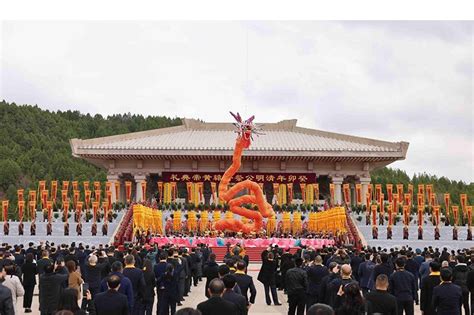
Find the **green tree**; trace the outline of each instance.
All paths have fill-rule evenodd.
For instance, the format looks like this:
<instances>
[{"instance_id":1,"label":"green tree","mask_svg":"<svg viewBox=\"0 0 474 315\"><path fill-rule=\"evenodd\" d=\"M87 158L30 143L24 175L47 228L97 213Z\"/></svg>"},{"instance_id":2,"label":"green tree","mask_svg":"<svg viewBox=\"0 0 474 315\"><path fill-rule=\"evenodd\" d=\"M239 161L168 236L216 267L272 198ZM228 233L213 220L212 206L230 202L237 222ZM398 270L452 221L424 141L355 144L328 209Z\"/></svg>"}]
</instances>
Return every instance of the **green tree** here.
<instances>
[{"instance_id":1,"label":"green tree","mask_svg":"<svg viewBox=\"0 0 474 315\"><path fill-rule=\"evenodd\" d=\"M10 185L15 185L19 182L20 178L21 172L20 166L14 161L8 158L4 160L0 160L0 187L4 193L5 192L6 192Z\"/></svg>"}]
</instances>

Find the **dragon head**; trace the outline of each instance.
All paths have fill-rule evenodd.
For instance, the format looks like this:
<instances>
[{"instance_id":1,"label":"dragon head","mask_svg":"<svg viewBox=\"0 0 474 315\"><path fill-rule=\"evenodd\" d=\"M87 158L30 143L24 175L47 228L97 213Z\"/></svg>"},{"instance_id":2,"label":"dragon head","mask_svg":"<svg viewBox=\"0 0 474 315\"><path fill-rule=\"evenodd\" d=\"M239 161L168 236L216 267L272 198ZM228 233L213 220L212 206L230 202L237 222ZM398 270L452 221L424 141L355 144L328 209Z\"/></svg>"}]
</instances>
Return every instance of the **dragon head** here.
<instances>
[{"instance_id":1,"label":"dragon head","mask_svg":"<svg viewBox=\"0 0 474 315\"><path fill-rule=\"evenodd\" d=\"M260 135L261 127L253 123L255 116L253 115L246 120L242 120L242 119L239 113L235 114L231 112L230 113L236 121L234 125L237 129L236 131L238 134L239 139L243 142L244 147L247 148L250 146L250 142L253 141L253 134Z\"/></svg>"}]
</instances>

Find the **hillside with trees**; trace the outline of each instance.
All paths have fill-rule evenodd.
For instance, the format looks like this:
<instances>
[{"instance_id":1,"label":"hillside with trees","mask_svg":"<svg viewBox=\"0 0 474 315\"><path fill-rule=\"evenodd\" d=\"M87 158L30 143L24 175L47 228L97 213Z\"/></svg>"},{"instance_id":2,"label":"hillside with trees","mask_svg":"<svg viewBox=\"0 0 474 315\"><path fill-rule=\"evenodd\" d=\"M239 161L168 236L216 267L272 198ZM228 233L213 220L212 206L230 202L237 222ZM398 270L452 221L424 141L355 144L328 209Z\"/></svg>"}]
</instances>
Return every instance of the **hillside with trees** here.
<instances>
[{"instance_id":1,"label":"hillside with trees","mask_svg":"<svg viewBox=\"0 0 474 315\"><path fill-rule=\"evenodd\" d=\"M173 126L181 124L181 118L170 118L162 116L147 116L127 114L118 114L110 116L83 114L78 111L54 111L44 110L36 106L25 105L21 106L3 101L0 104L0 199L6 198L12 201L16 200L16 189L21 188L37 188L38 181L44 179L48 181L53 180L106 180L106 172L83 160L72 156L69 139L74 138L80 138L85 139L133 132Z\"/></svg>"},{"instance_id":2,"label":"hillside with trees","mask_svg":"<svg viewBox=\"0 0 474 315\"><path fill-rule=\"evenodd\" d=\"M16 189L21 188L37 188L38 180L97 180L106 181L106 172L81 159L74 158L71 153L69 139L74 138L86 139L173 126L182 124L180 118L170 118L162 116L147 116L127 114L117 114L105 117L98 114L94 115L80 113L79 111L55 111L43 110L37 106L25 105L21 106L3 101L0 104L0 199L8 199L16 205ZM408 183L414 184L415 190L419 183L429 183L434 185L435 192L439 193L450 192L453 203L459 204L459 193L468 193L468 199L470 203L474 203L474 184L470 184L424 173L410 177L403 170L384 168L371 173L372 183L382 183L384 192L386 183L399 184L405 184L405 191Z\"/></svg>"}]
</instances>

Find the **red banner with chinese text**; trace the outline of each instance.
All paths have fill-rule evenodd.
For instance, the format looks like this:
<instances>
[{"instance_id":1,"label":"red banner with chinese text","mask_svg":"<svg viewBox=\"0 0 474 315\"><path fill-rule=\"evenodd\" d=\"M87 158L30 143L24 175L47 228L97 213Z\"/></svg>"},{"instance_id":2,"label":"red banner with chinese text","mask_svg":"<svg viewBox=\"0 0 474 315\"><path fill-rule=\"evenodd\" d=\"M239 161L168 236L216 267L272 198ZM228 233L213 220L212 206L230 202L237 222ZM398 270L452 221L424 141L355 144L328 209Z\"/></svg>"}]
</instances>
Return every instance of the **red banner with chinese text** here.
<instances>
[{"instance_id":1,"label":"red banner with chinese text","mask_svg":"<svg viewBox=\"0 0 474 315\"><path fill-rule=\"evenodd\" d=\"M387 192L388 201L391 205L393 198L393 185L391 184L387 184L386 186Z\"/></svg>"},{"instance_id":2,"label":"red banner with chinese text","mask_svg":"<svg viewBox=\"0 0 474 315\"><path fill-rule=\"evenodd\" d=\"M18 201L18 206L19 220L20 222L23 221L24 208L25 202L24 200L20 200L22 201Z\"/></svg>"},{"instance_id":3,"label":"red banner with chinese text","mask_svg":"<svg viewBox=\"0 0 474 315\"><path fill-rule=\"evenodd\" d=\"M356 191L356 204L359 205L362 203L362 186L361 184L357 184L355 185Z\"/></svg>"},{"instance_id":4,"label":"red banner with chinese text","mask_svg":"<svg viewBox=\"0 0 474 315\"><path fill-rule=\"evenodd\" d=\"M446 211L446 216L449 221L450 207L450 195L449 193L445 193L444 195L444 199Z\"/></svg>"},{"instance_id":5,"label":"red banner with chinese text","mask_svg":"<svg viewBox=\"0 0 474 315\"><path fill-rule=\"evenodd\" d=\"M119 202L120 200L120 183L119 181L115 181L115 198L116 202ZM161 199L161 194L160 197Z\"/></svg>"},{"instance_id":6,"label":"red banner with chinese text","mask_svg":"<svg viewBox=\"0 0 474 315\"><path fill-rule=\"evenodd\" d=\"M399 197L403 196L404 192L404 189L403 184L398 184L396 185L397 191L397 195L398 193Z\"/></svg>"},{"instance_id":7,"label":"red banner with chinese text","mask_svg":"<svg viewBox=\"0 0 474 315\"><path fill-rule=\"evenodd\" d=\"M241 172L243 173L238 173L231 178L230 182L240 182L244 180L250 180L256 182L294 183L316 183L316 174L312 173L257 173ZM212 182L220 182L222 178L223 173L211 172L162 172L162 176L161 180L165 182L203 182L207 181Z\"/></svg>"},{"instance_id":8,"label":"red banner with chinese text","mask_svg":"<svg viewBox=\"0 0 474 315\"><path fill-rule=\"evenodd\" d=\"M54 205L55 203L56 205L57 192L58 182L56 181L51 181L51 199Z\"/></svg>"}]
</instances>

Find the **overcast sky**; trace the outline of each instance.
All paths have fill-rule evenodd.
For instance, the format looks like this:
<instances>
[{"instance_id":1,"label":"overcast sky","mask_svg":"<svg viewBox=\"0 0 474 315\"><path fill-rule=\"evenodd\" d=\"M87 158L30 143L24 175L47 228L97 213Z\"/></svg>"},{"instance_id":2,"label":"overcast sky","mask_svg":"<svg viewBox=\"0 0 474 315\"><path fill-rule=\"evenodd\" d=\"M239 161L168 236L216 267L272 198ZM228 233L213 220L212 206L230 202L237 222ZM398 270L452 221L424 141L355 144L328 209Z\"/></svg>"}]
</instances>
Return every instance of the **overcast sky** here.
<instances>
[{"instance_id":1,"label":"overcast sky","mask_svg":"<svg viewBox=\"0 0 474 315\"><path fill-rule=\"evenodd\" d=\"M474 128L473 79L474 35L472 22L109 22L10 22L1 23L0 98L19 104L37 104L42 108L53 110L73 109L94 114L130 113L198 118L208 121L231 121L228 111L240 111L244 116L255 114L258 122L274 122L284 119L296 118L301 126L391 141L409 141L410 145L406 160L391 164L408 172L426 172L468 182L474 182Z\"/></svg>"}]
</instances>

